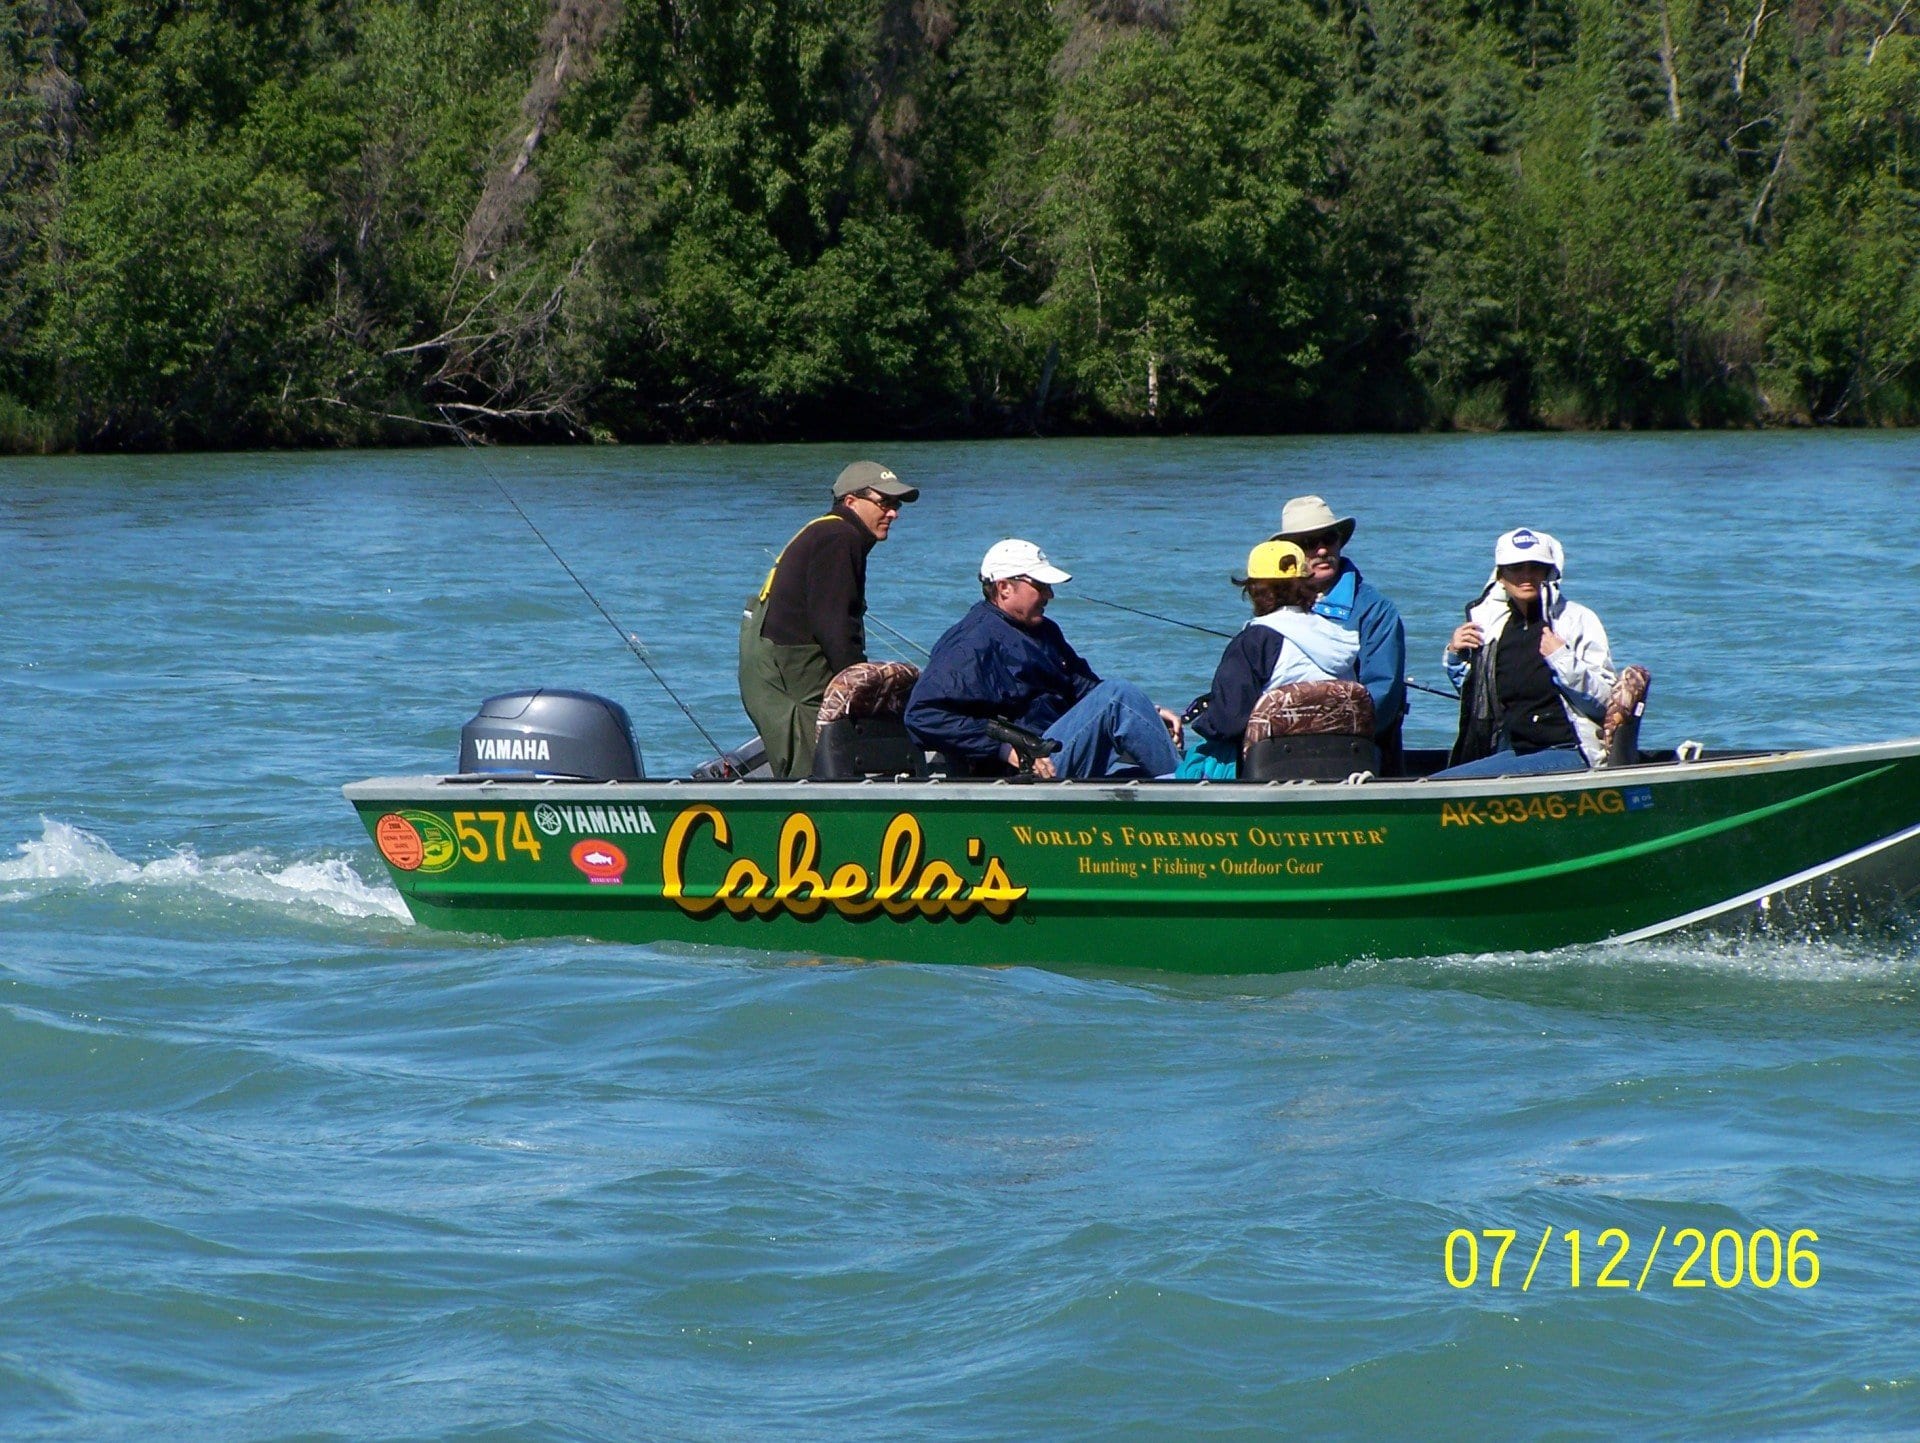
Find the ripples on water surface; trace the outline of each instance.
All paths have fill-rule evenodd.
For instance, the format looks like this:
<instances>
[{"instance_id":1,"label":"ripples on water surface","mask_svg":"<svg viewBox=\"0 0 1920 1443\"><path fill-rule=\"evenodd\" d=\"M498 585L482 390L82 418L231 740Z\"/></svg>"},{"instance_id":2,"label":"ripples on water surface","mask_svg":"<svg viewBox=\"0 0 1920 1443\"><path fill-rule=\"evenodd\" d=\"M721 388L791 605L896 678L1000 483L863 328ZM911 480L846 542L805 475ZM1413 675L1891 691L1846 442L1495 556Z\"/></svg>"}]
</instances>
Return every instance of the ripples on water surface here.
<instances>
[{"instance_id":1,"label":"ripples on water surface","mask_svg":"<svg viewBox=\"0 0 1920 1443\"><path fill-rule=\"evenodd\" d=\"M850 965L719 949L498 943L412 927L337 786L360 775L446 769L477 699L530 681L589 687L627 702L658 773L690 767L702 745L467 456L443 453L0 462L7 767L0 804L0 1437L447 1438L1898 1437L1920 1433L1920 932L1908 914L1857 931L1667 940L1629 950L1377 962L1274 979ZM928 491L872 565L877 616L925 643L968 603L977 554L1000 533L1030 533L1077 574L1073 590L1230 628L1239 612L1224 578L1291 492L1318 489L1362 519L1353 555L1408 613L1415 679L1438 682L1437 652L1503 526L1543 525L1569 545L1569 589L1605 617L1619 656L1654 668L1651 739L1822 744L1920 733L1914 436L1762 436L889 446L878 453ZM731 657L738 602L850 452L767 448L491 453L488 463L704 719L737 740ZM1629 1232L1633 1277L1660 1227L1819 1232L1817 1285L1684 1289L1597 1289L1603 1228ZM1055 612L1091 660L1179 701L1204 687L1218 643L1064 597ZM1515 1227L1502 1289L1448 1287L1442 1248L1451 1229ZM1444 740L1449 708L1420 697L1415 741ZM1567 1228L1583 1231L1582 1287L1568 1287ZM1526 1293L1518 1284L1546 1227L1556 1235Z\"/></svg>"}]
</instances>

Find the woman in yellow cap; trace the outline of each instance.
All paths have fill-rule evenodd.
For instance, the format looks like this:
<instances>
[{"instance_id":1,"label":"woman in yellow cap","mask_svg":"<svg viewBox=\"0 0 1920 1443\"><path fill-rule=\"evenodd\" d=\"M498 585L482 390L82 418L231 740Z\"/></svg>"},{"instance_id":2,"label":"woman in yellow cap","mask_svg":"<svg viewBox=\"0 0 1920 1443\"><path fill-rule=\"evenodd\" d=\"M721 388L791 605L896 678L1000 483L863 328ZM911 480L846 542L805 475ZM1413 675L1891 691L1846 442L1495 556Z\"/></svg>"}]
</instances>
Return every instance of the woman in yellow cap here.
<instances>
[{"instance_id":1,"label":"woman in yellow cap","mask_svg":"<svg viewBox=\"0 0 1920 1443\"><path fill-rule=\"evenodd\" d=\"M1287 683L1320 680L1358 680L1359 632L1310 610L1317 597L1303 549L1288 540L1271 540L1256 546L1249 555L1245 576L1233 578L1255 613L1224 649L1208 695L1197 703L1191 726L1198 739L1178 769L1176 777L1225 779L1237 776L1241 744L1254 704L1267 689Z\"/></svg>"}]
</instances>

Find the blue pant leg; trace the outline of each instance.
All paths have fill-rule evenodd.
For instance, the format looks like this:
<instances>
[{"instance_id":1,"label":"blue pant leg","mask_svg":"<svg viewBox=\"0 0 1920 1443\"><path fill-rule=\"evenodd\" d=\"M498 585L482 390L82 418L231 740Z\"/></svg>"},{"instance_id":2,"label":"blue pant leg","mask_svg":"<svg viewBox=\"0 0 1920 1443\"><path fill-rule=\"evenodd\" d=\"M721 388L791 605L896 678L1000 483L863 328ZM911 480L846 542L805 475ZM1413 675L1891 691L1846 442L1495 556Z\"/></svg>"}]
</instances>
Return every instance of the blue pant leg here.
<instances>
[{"instance_id":1,"label":"blue pant leg","mask_svg":"<svg viewBox=\"0 0 1920 1443\"><path fill-rule=\"evenodd\" d=\"M1101 683L1046 729L1044 736L1060 744L1052 759L1057 774L1062 777L1105 776L1112 750L1107 715L1106 683Z\"/></svg>"},{"instance_id":2,"label":"blue pant leg","mask_svg":"<svg viewBox=\"0 0 1920 1443\"><path fill-rule=\"evenodd\" d=\"M1433 773L1428 780L1447 780L1546 774L1587 770L1588 765L1577 747L1547 749L1521 756L1511 751L1501 751L1480 759Z\"/></svg>"},{"instance_id":3,"label":"blue pant leg","mask_svg":"<svg viewBox=\"0 0 1920 1443\"><path fill-rule=\"evenodd\" d=\"M1153 777L1173 772L1180 762L1156 708L1141 688L1125 680L1102 681L1044 733L1062 746L1053 759L1057 773L1065 777L1103 777L1131 764Z\"/></svg>"}]
</instances>

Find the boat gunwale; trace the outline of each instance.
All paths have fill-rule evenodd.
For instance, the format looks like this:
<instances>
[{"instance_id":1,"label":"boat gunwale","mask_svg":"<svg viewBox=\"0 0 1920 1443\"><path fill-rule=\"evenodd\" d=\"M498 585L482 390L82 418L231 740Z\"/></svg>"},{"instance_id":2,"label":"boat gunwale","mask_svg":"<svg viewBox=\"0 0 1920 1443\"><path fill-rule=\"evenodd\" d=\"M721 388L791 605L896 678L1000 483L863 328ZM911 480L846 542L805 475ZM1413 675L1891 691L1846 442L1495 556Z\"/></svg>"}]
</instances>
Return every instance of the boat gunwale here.
<instances>
[{"instance_id":1,"label":"boat gunwale","mask_svg":"<svg viewBox=\"0 0 1920 1443\"><path fill-rule=\"evenodd\" d=\"M1627 785L1672 785L1920 757L1920 736L1896 740L1834 747L1755 752L1732 757L1663 761L1594 770L1438 781L1429 778L1326 782L1173 781L1134 779L1049 780L912 778L850 781L651 778L634 781L496 779L468 774L385 775L343 785L342 792L349 802L426 802L455 795L512 801L571 800L708 803L772 802L778 804L876 801L1030 806L1042 796L1051 802L1167 806L1344 805L1602 790Z\"/></svg>"}]
</instances>

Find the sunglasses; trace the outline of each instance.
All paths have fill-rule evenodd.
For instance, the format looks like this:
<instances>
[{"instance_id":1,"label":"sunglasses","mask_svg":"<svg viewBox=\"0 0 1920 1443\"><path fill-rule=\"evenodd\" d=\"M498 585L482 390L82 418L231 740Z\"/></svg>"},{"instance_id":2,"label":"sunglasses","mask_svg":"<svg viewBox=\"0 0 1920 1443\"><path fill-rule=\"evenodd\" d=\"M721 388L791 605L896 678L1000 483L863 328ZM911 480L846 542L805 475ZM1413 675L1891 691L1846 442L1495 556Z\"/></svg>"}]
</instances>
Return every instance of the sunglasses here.
<instances>
[{"instance_id":1,"label":"sunglasses","mask_svg":"<svg viewBox=\"0 0 1920 1443\"><path fill-rule=\"evenodd\" d=\"M902 511L903 503L899 497L886 496L876 492L869 491L861 494L861 498L885 511L896 512Z\"/></svg>"},{"instance_id":2,"label":"sunglasses","mask_svg":"<svg viewBox=\"0 0 1920 1443\"><path fill-rule=\"evenodd\" d=\"M1321 549L1338 551L1342 543L1342 535L1338 529L1331 529L1291 538L1303 551L1309 554Z\"/></svg>"}]
</instances>

